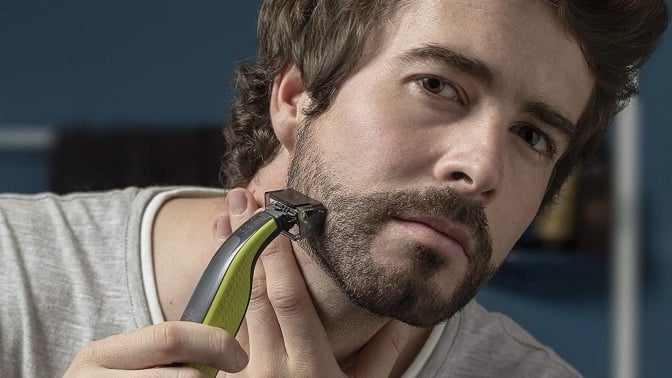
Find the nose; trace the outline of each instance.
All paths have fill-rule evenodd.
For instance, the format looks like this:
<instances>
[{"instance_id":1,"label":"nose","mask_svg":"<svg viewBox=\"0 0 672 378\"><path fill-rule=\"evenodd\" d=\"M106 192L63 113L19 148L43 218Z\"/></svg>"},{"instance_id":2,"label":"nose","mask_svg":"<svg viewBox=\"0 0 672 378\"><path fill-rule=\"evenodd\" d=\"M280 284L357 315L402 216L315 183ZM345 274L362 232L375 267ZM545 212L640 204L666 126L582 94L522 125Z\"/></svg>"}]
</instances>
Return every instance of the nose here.
<instances>
[{"instance_id":1,"label":"nose","mask_svg":"<svg viewBox=\"0 0 672 378\"><path fill-rule=\"evenodd\" d=\"M447 139L443 154L436 162L433 173L436 180L460 194L484 205L493 202L500 192L503 180L504 164L504 135L495 127L487 127L486 124L479 127L471 127L467 126L468 130L454 130Z\"/></svg>"}]
</instances>

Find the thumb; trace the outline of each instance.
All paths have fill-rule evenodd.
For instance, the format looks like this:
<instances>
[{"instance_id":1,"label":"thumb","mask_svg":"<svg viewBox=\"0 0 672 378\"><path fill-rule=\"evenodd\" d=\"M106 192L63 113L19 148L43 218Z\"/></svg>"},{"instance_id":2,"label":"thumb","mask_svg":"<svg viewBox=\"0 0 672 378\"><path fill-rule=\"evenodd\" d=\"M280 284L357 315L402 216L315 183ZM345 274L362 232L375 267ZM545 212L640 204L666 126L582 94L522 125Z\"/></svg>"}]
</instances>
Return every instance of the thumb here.
<instances>
[{"instance_id":1,"label":"thumb","mask_svg":"<svg viewBox=\"0 0 672 378\"><path fill-rule=\"evenodd\" d=\"M378 377L389 376L396 363L398 358L405 347L410 335L412 327L395 320L391 320L363 347L357 355L355 362L347 369L348 376L361 377Z\"/></svg>"}]
</instances>

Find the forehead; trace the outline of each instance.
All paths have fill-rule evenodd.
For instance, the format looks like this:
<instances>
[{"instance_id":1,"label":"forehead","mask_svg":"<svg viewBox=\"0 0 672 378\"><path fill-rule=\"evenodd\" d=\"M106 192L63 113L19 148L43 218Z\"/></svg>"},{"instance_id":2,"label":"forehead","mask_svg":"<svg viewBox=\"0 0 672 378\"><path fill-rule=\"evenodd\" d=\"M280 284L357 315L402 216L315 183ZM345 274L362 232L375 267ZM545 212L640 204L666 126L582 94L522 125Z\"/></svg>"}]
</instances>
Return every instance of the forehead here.
<instances>
[{"instance_id":1,"label":"forehead","mask_svg":"<svg viewBox=\"0 0 672 378\"><path fill-rule=\"evenodd\" d=\"M378 48L377 56L383 59L389 59L424 45L438 45L484 62L493 73L495 87L523 100L539 100L566 110L566 117L576 121L587 104L594 81L578 43L562 26L553 5L541 0L484 0L480 1L460 0L415 0L407 3L386 27L383 44Z\"/></svg>"}]
</instances>

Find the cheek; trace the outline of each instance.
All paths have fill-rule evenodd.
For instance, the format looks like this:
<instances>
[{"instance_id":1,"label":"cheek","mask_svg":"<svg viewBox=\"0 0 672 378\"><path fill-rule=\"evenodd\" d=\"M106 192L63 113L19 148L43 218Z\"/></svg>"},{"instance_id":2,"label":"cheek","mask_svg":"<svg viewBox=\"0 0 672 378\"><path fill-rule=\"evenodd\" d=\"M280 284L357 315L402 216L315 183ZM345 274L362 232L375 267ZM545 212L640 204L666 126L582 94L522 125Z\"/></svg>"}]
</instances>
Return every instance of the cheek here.
<instances>
[{"instance_id":1,"label":"cheek","mask_svg":"<svg viewBox=\"0 0 672 378\"><path fill-rule=\"evenodd\" d=\"M318 120L318 129L315 135L324 159L330 163L332 167L357 181L381 184L407 172L423 149L419 147L423 143L417 139L421 136L412 132L412 122L400 111L381 112L380 109L399 109L388 100L359 96L349 96L334 103L330 111Z\"/></svg>"}]
</instances>

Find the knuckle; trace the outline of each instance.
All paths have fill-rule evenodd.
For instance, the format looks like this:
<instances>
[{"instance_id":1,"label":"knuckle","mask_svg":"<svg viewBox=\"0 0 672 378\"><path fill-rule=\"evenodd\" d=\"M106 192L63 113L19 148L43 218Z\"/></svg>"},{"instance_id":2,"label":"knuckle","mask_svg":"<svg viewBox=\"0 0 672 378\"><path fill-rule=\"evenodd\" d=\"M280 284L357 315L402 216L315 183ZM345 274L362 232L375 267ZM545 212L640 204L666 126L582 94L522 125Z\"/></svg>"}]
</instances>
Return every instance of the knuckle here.
<instances>
[{"instance_id":1,"label":"knuckle","mask_svg":"<svg viewBox=\"0 0 672 378\"><path fill-rule=\"evenodd\" d=\"M291 253L292 249L291 243L289 239L285 238L276 238L268 244L261 256L262 261L277 259L282 257L276 256L285 253Z\"/></svg>"},{"instance_id":2,"label":"knuckle","mask_svg":"<svg viewBox=\"0 0 672 378\"><path fill-rule=\"evenodd\" d=\"M279 244L279 240L277 239L269 243L267 247L265 248L264 252L261 256L262 260L268 260L268 257L270 257L278 254L283 250Z\"/></svg>"},{"instance_id":3,"label":"knuckle","mask_svg":"<svg viewBox=\"0 0 672 378\"><path fill-rule=\"evenodd\" d=\"M251 286L250 301L255 302L266 297L267 294L266 279L262 274L255 274L253 277Z\"/></svg>"},{"instance_id":4,"label":"knuckle","mask_svg":"<svg viewBox=\"0 0 672 378\"><path fill-rule=\"evenodd\" d=\"M269 299L276 311L293 312L299 310L304 303L304 298L298 291L291 287L287 286L278 286L280 285L270 288L268 293Z\"/></svg>"},{"instance_id":5,"label":"knuckle","mask_svg":"<svg viewBox=\"0 0 672 378\"><path fill-rule=\"evenodd\" d=\"M155 326L153 333L153 341L159 351L168 355L174 355L181 351L184 343L183 336L180 327L174 322L165 322Z\"/></svg>"}]
</instances>

